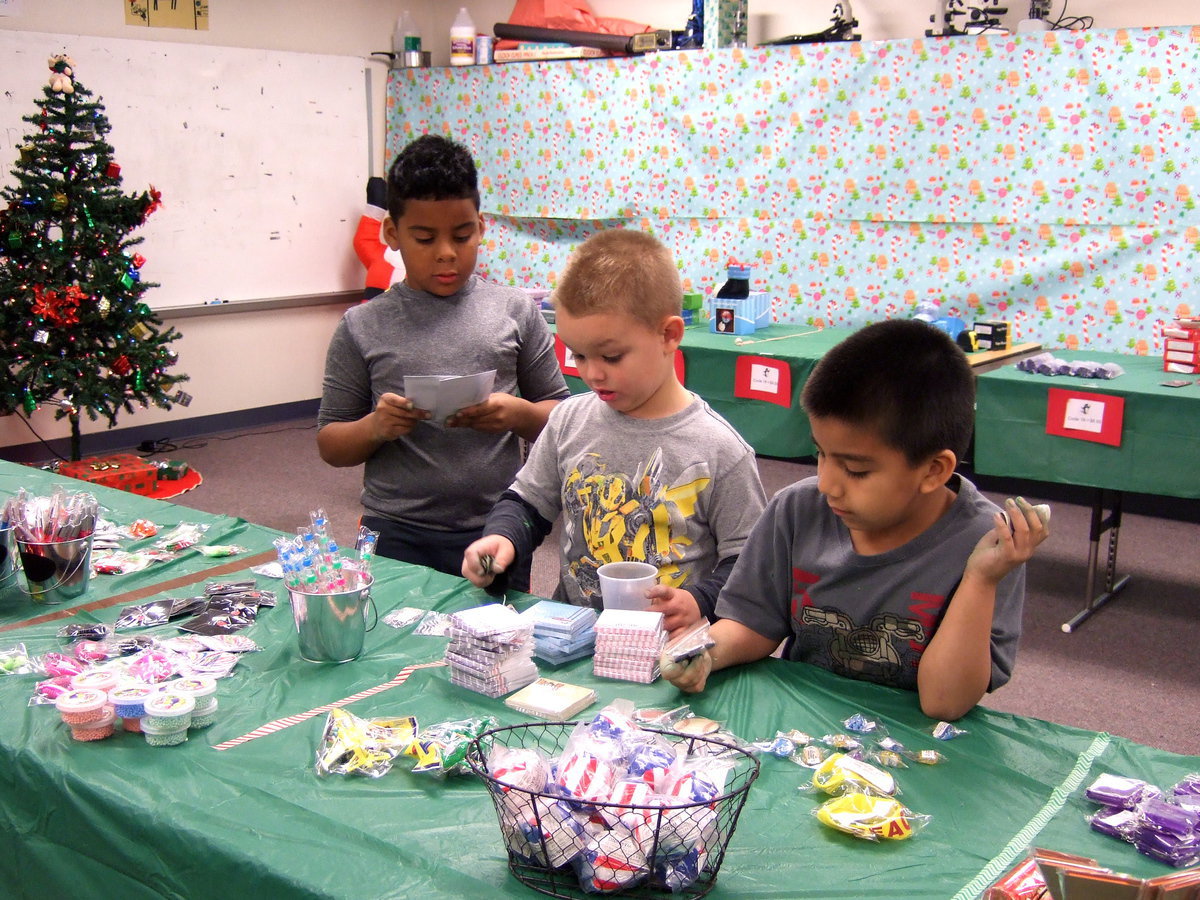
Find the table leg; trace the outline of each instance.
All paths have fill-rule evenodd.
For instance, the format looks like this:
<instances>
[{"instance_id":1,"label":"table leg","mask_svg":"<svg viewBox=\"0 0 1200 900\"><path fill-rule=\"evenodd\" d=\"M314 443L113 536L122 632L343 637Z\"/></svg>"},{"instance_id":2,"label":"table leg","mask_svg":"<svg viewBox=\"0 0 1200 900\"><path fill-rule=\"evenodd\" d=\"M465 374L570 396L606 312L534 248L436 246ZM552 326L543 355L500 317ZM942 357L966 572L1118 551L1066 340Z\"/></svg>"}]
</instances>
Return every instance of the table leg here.
<instances>
[{"instance_id":1,"label":"table leg","mask_svg":"<svg viewBox=\"0 0 1200 900\"><path fill-rule=\"evenodd\" d=\"M1063 632L1070 633L1111 600L1126 586L1129 580L1129 575L1117 577L1116 568L1118 541L1122 509L1122 492L1097 488L1093 501L1089 539L1089 548L1085 597L1087 605L1069 621L1061 626ZM1108 547L1103 587L1103 594L1095 595L1096 579L1099 567L1099 544L1104 531L1108 531ZM1104 512L1106 492L1111 494L1111 512L1106 518Z\"/></svg>"}]
</instances>

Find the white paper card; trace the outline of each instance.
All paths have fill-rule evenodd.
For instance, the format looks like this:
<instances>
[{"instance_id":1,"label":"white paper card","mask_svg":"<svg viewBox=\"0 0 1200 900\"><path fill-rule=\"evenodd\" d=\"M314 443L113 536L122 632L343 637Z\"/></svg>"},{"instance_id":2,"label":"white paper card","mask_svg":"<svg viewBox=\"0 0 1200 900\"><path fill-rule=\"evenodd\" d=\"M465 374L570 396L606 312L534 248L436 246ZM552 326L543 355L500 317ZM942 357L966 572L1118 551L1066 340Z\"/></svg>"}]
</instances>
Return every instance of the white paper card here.
<instances>
[{"instance_id":1,"label":"white paper card","mask_svg":"<svg viewBox=\"0 0 1200 900\"><path fill-rule=\"evenodd\" d=\"M774 394L779 393L779 370L775 367L752 363L750 385L752 390Z\"/></svg>"},{"instance_id":2,"label":"white paper card","mask_svg":"<svg viewBox=\"0 0 1200 900\"><path fill-rule=\"evenodd\" d=\"M470 375L454 376L424 375L406 376L404 380L404 396L418 408L430 411L432 415L431 421L441 423L460 409L482 402L489 396L493 389L496 373L495 369Z\"/></svg>"},{"instance_id":3,"label":"white paper card","mask_svg":"<svg viewBox=\"0 0 1200 900\"><path fill-rule=\"evenodd\" d=\"M1096 433L1101 433L1103 429L1104 412L1106 403L1090 399L1073 398L1067 400L1063 426L1066 429Z\"/></svg>"}]
</instances>

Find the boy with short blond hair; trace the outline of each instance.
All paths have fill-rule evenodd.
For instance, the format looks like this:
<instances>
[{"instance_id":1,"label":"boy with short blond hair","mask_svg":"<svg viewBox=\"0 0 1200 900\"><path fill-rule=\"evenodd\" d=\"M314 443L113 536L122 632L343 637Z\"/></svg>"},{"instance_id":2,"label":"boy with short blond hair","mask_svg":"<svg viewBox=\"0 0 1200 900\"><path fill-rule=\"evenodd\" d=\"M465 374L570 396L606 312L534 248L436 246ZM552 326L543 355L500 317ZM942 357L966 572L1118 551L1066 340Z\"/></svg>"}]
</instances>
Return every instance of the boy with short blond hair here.
<instances>
[{"instance_id":1,"label":"boy with short blond hair","mask_svg":"<svg viewBox=\"0 0 1200 900\"><path fill-rule=\"evenodd\" d=\"M717 596L765 502L752 448L699 397L685 389L677 377L673 359L683 336L682 289L671 253L653 235L616 228L593 235L576 249L553 297L559 337L571 351L580 376L591 390L558 404L512 486L488 516L483 537L466 549L461 573L480 587L491 583L493 575L530 556L562 512L561 574L554 599L601 608L597 569L610 561L647 561L659 568L659 584L649 591L652 608L663 612L670 631L712 615Z\"/></svg>"},{"instance_id":2,"label":"boy with short blond hair","mask_svg":"<svg viewBox=\"0 0 1200 900\"><path fill-rule=\"evenodd\" d=\"M1006 501L1007 517L954 469L969 445L973 424L974 377L963 354L943 331L916 320L892 320L865 327L838 345L819 362L801 394L817 449L818 474L777 492L755 528L716 605L723 620L713 625L714 648L684 665L663 660L662 674L686 692L702 690L711 671L767 657L785 640L784 656L857 678L918 691L922 711L931 717L954 720L973 708L986 691L1002 686L1010 677L1020 633L1026 562L1048 534L1048 518L1021 498Z\"/></svg>"}]
</instances>

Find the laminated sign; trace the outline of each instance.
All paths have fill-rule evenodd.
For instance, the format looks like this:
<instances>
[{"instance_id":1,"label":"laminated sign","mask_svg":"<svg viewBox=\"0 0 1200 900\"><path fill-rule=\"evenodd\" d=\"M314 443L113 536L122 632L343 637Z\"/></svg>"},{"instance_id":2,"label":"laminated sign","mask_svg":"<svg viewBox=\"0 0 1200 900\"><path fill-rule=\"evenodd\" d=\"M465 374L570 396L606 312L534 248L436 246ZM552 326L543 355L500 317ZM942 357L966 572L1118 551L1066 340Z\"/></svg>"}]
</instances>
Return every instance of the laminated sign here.
<instances>
[{"instance_id":1,"label":"laminated sign","mask_svg":"<svg viewBox=\"0 0 1200 900\"><path fill-rule=\"evenodd\" d=\"M787 361L761 356L739 356L736 363L734 396L744 398L755 399L773 403L786 407L791 406L791 378L790 367Z\"/></svg>"},{"instance_id":2,"label":"laminated sign","mask_svg":"<svg viewBox=\"0 0 1200 900\"><path fill-rule=\"evenodd\" d=\"M1048 393L1046 428L1048 434L1089 441L1120 447L1122 437L1124 398L1106 394L1097 394L1065 389L1051 388Z\"/></svg>"}]
</instances>

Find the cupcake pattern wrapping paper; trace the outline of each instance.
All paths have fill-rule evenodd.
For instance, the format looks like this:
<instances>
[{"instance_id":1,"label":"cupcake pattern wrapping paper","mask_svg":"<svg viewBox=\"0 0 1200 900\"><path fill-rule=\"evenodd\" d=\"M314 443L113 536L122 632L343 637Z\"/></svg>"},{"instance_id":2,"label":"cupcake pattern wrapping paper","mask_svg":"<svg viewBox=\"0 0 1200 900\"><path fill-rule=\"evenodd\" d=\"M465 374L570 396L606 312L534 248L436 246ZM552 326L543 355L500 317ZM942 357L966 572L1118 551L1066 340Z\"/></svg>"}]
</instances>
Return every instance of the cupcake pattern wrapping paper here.
<instances>
[{"instance_id":1,"label":"cupcake pattern wrapping paper","mask_svg":"<svg viewBox=\"0 0 1200 900\"><path fill-rule=\"evenodd\" d=\"M469 146L479 166L486 232L480 256L481 275L520 287L553 288L573 246L598 229L617 226L650 229L674 251L686 289L712 294L723 282L729 258L753 262L751 289L770 292L774 322L852 326L912 313L918 301L934 301L944 315L1012 322L1016 341L1037 340L1050 347L1158 354L1163 323L1195 311L1200 262L1200 217L1195 204L1200 166L1200 26L673 52L628 58L391 71L388 90L388 156L422 132L442 133Z\"/></svg>"}]
</instances>

